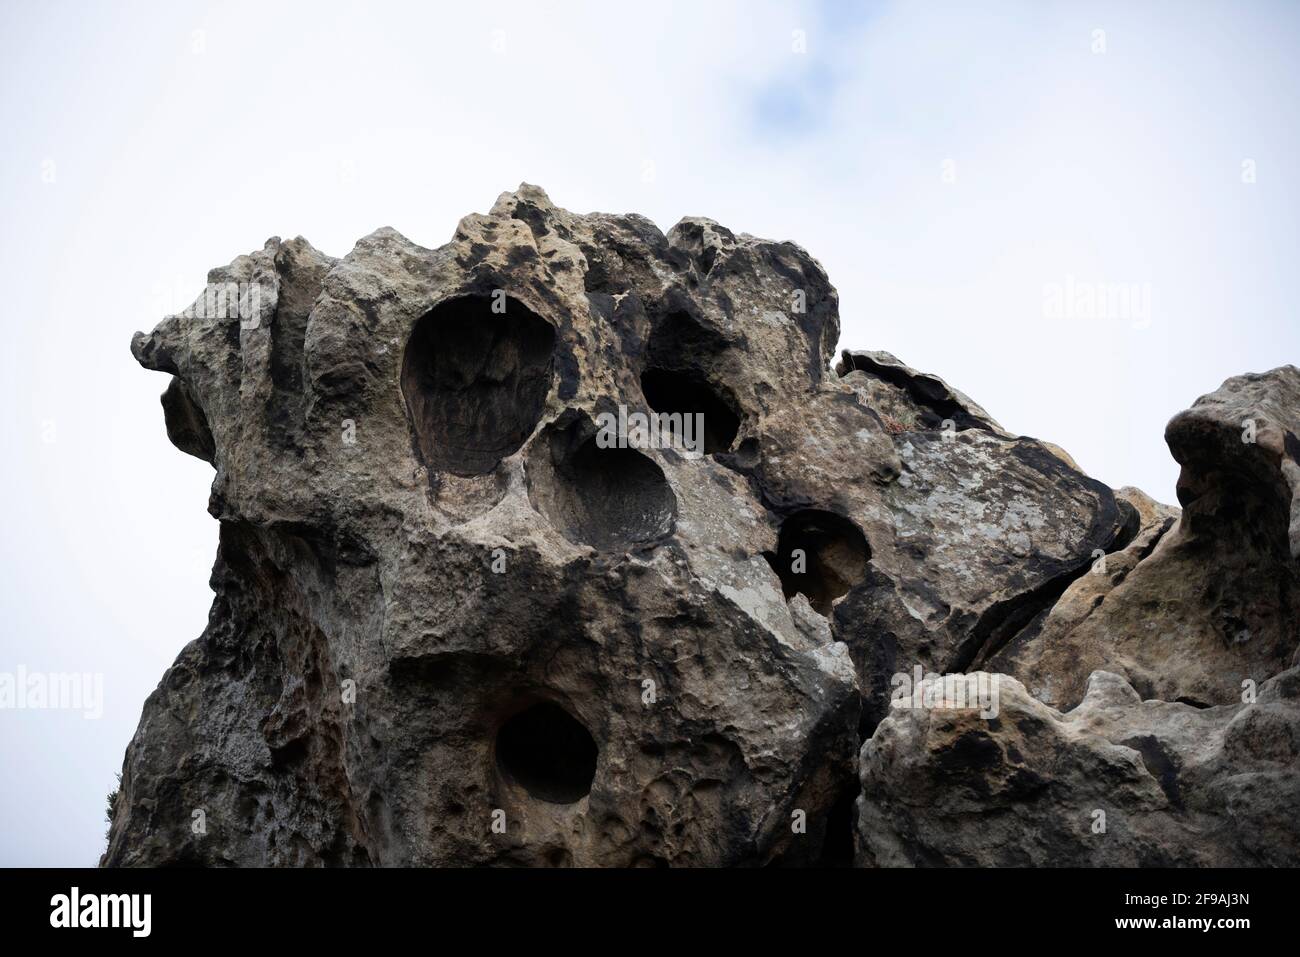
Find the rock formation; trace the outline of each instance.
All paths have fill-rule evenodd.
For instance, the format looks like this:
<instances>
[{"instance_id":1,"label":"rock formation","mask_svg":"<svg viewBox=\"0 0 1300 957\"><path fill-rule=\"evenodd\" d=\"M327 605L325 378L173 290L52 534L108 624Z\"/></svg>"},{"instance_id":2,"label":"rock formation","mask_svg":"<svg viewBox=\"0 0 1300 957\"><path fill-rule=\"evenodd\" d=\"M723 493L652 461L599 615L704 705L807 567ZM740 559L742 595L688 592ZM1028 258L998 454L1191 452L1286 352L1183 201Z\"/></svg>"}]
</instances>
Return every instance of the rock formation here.
<instances>
[{"instance_id":1,"label":"rock formation","mask_svg":"<svg viewBox=\"0 0 1300 957\"><path fill-rule=\"evenodd\" d=\"M896 708L864 746L861 759L860 863L870 866L1294 866L1300 859L1300 834L1293 817L1300 791L1300 668L1292 668L1263 684L1254 703L1197 708L1181 703L1142 699L1127 681L1107 671L1093 672L1082 703L1064 715L1032 697L1017 679L998 674L998 715L987 719L974 709Z\"/></svg>"},{"instance_id":2,"label":"rock formation","mask_svg":"<svg viewBox=\"0 0 1300 957\"><path fill-rule=\"evenodd\" d=\"M104 865L647 865L1300 863L1292 814L1297 795L1300 502L1300 373L1293 366L1233 380L1171 421L1166 439L1182 467L1179 511L1089 478L1055 445L1010 434L965 395L883 352L844 352L836 364L838 298L821 266L799 246L736 234L707 219L684 219L666 235L639 215L570 214L527 185L460 223L450 243L433 251L382 228L337 260L299 240L278 240L211 273L204 298L131 342L138 362L172 377L162 401L169 439L215 467L209 510L221 524L208 628L184 649L148 702L126 757ZM925 695L945 673L998 689L992 710Z\"/></svg>"}]
</instances>

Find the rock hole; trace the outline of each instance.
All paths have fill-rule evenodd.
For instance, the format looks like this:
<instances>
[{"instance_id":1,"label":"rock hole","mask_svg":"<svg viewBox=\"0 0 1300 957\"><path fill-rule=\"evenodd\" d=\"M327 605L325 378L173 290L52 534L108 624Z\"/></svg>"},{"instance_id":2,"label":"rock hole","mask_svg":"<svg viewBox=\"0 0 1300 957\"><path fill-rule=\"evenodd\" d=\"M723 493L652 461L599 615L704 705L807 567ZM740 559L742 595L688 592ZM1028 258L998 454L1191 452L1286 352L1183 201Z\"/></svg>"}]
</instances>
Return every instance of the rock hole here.
<instances>
[{"instance_id":1,"label":"rock hole","mask_svg":"<svg viewBox=\"0 0 1300 957\"><path fill-rule=\"evenodd\" d=\"M730 405L714 391L703 377L687 372L650 368L641 375L642 391L649 406L655 413L689 415L699 414L703 416L703 454L729 451L740 428L740 418ZM682 422L694 442L701 440L692 425ZM683 435L674 427L675 437L680 443Z\"/></svg>"},{"instance_id":2,"label":"rock hole","mask_svg":"<svg viewBox=\"0 0 1300 957\"><path fill-rule=\"evenodd\" d=\"M794 513L785 519L779 532L777 553L765 555L780 579L787 601L797 594L805 594L814 609L824 616L830 617L834 601L865 579L870 550L864 535L854 523L836 514L820 510L809 509Z\"/></svg>"},{"instance_id":3,"label":"rock hole","mask_svg":"<svg viewBox=\"0 0 1300 957\"><path fill-rule=\"evenodd\" d=\"M572 856L566 848L556 848L547 852L546 859L548 865L554 868L567 868L573 866Z\"/></svg>"},{"instance_id":4,"label":"rock hole","mask_svg":"<svg viewBox=\"0 0 1300 957\"><path fill-rule=\"evenodd\" d=\"M819 863L821 867L836 868L848 868L853 866L855 857L856 803L858 790L855 786L842 791L831 808L827 820Z\"/></svg>"},{"instance_id":5,"label":"rock hole","mask_svg":"<svg viewBox=\"0 0 1300 957\"><path fill-rule=\"evenodd\" d=\"M678 368L684 365L695 366L711 363L725 354L729 345L726 337L711 326L684 309L667 309L655 322L647 347L649 365L664 368Z\"/></svg>"},{"instance_id":6,"label":"rock hole","mask_svg":"<svg viewBox=\"0 0 1300 957\"><path fill-rule=\"evenodd\" d=\"M537 800L554 804L573 804L589 794L596 769L597 747L589 732L580 722L558 705L544 701L527 708L507 720L498 732L496 744L496 760L501 771Z\"/></svg>"},{"instance_id":7,"label":"rock hole","mask_svg":"<svg viewBox=\"0 0 1300 957\"><path fill-rule=\"evenodd\" d=\"M1153 735L1139 735L1123 740L1122 744L1137 751L1141 758L1146 769L1163 790L1171 806L1178 811L1185 809L1179 788L1179 766L1161 741Z\"/></svg>"},{"instance_id":8,"label":"rock hole","mask_svg":"<svg viewBox=\"0 0 1300 957\"><path fill-rule=\"evenodd\" d=\"M515 299L505 298L505 312L493 313L493 300L486 296L465 296L442 302L417 322L406 347L401 377L401 387L424 463L432 469L467 476L490 473L502 459L517 451L539 422L551 384L555 335L553 327Z\"/></svg>"},{"instance_id":9,"label":"rock hole","mask_svg":"<svg viewBox=\"0 0 1300 957\"><path fill-rule=\"evenodd\" d=\"M585 418L554 427L536 453L530 453L528 477L530 498L536 508L572 542L589 544L601 550L615 550L659 539L672 531L676 515L676 499L660 467L643 453L631 448L600 448L594 428Z\"/></svg>"}]
</instances>

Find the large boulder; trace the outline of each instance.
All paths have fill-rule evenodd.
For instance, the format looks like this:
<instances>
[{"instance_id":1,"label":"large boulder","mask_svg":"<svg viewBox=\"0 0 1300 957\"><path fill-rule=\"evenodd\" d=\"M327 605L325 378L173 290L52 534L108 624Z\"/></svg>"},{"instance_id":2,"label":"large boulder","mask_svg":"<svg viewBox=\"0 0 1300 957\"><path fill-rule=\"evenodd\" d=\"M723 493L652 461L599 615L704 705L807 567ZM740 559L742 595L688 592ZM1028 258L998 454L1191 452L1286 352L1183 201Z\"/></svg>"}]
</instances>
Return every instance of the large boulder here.
<instances>
[{"instance_id":1,"label":"large boulder","mask_svg":"<svg viewBox=\"0 0 1300 957\"><path fill-rule=\"evenodd\" d=\"M942 678L937 671L893 676L894 704L862 747L858 827L858 864L942 866L1148 865L1293 866L1300 860L1300 833L1291 810L1300 797L1300 573L1295 544L1300 372L1289 365L1264 374L1236 377L1171 420L1165 437L1182 470L1178 486L1181 512L1128 487L1115 492L1126 527L1064 590L978 651L964 674ZM992 708L979 696L945 693L945 680L954 688L997 688Z\"/></svg>"},{"instance_id":2,"label":"large boulder","mask_svg":"<svg viewBox=\"0 0 1300 957\"><path fill-rule=\"evenodd\" d=\"M941 673L965 671L992 648L1002 647L1054 604L1065 589L1091 568L1095 556L1123 546L1128 519L1111 489L1081 473L1069 458L1047 442L1008 434L982 408L938 378L914 371L887 353L845 352L838 368L843 380L882 418L899 464L898 473L880 488L872 506L882 517L869 526L873 557L866 582L835 609L836 634L848 644L857 662L865 698L863 729L866 734L885 713L892 676L919 667Z\"/></svg>"},{"instance_id":3,"label":"large boulder","mask_svg":"<svg viewBox=\"0 0 1300 957\"><path fill-rule=\"evenodd\" d=\"M1234 823L1284 830L1287 822L1241 773L1273 774L1286 746L1294 681L1278 677L1247 707L1239 698L1283 670L1296 651L1296 369L1241 379L1170 423L1184 512L1090 478L1056 445L1008 432L963 393L883 352L845 352L831 369L839 329L838 298L821 266L800 246L737 234L708 219L686 218L666 234L639 215L571 214L527 184L460 223L449 244L430 250L381 228L340 259L279 238L213 272L196 305L131 342L138 362L171 378L161 401L168 438L215 468L208 509L221 525L209 621L151 695L126 755L105 865L788 865L850 862L862 745L857 851L862 863L978 863L976 850L943 854L941 841L980 826L979 795L1022 806L1024 826L1052 836L1062 809L1033 803L1061 770L1057 798L1103 764L1145 811L1140 836L1095 861L1273 860ZM1030 715L1044 738L1016 725L948 726L889 708L901 675L1006 671L1008 713ZM1064 864L1071 843L1046 836L1023 860ZM1229 733L1254 721L1269 735L1259 754ZM1196 854L1184 847L1191 827L1219 835ZM1164 788L1164 760L1177 769L1180 809ZM1223 738L1212 769L1196 736ZM967 804L940 785L967 775ZM1231 440L1251 416L1250 444ZM1293 828L1274 843L1287 856Z\"/></svg>"},{"instance_id":4,"label":"large boulder","mask_svg":"<svg viewBox=\"0 0 1300 957\"><path fill-rule=\"evenodd\" d=\"M1047 615L980 661L979 666L1016 675L1037 697L1062 709L1079 703L1093 670L1103 669L1123 675L1145 697L1207 705L1237 702L1246 687L1257 686L1289 665L1300 643L1300 566L1297 541L1300 470L1300 370L1288 365L1267 373L1235 377L1170 420L1165 441L1182 467L1178 485L1182 514L1128 492L1140 530L1120 556L1109 556L1076 583Z\"/></svg>"},{"instance_id":5,"label":"large boulder","mask_svg":"<svg viewBox=\"0 0 1300 957\"><path fill-rule=\"evenodd\" d=\"M798 246L738 236L706 220L686 220L666 236L641 216L571 215L527 185L500 198L489 214L466 216L449 245L427 250L385 228L335 260L301 240L273 240L208 277L219 296L136 336L131 349L144 366L173 376L162 404L176 446L215 465L210 511L221 524L210 627L184 650L148 702L126 758L105 864L678 864L807 863L823 859L831 813L852 793L860 702L852 660L805 596L787 597L771 562L786 515L819 508L855 530L855 498L835 490L865 473L845 451L895 469L880 422L828 369L839 326L835 294L819 264ZM604 447L598 425L621 412L704 413L702 443L664 440L647 447ZM748 460L770 432L772 446L799 450L788 463L758 456L780 493L728 463L728 455ZM854 581L864 575L865 546L839 570ZM821 422L822 448L805 449L807 421ZM812 460L837 480L800 480ZM847 817L840 811L839 855L851 845Z\"/></svg>"},{"instance_id":6,"label":"large boulder","mask_svg":"<svg viewBox=\"0 0 1300 957\"><path fill-rule=\"evenodd\" d=\"M915 697L901 697L862 750L858 829L858 864L867 866L1293 866L1300 858L1300 829L1295 826L1294 809L1300 800L1300 668L1292 668L1265 683L1251 702L1200 709L1184 703L1142 700L1127 681L1106 671L1093 672L1081 704L1064 714L1034 698L1018 681L1005 675L979 673L960 677L984 690L962 697L937 678L925 681Z\"/></svg>"}]
</instances>

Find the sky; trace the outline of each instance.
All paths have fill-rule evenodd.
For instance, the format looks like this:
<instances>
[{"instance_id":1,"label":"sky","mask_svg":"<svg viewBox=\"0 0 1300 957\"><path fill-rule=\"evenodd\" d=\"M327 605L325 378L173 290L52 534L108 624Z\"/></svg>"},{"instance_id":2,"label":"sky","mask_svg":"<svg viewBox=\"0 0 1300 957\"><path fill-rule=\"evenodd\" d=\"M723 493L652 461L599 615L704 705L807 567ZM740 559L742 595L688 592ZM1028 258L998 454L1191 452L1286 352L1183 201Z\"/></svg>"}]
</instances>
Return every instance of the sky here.
<instances>
[{"instance_id":1,"label":"sky","mask_svg":"<svg viewBox=\"0 0 1300 957\"><path fill-rule=\"evenodd\" d=\"M684 216L708 216L738 232L800 243L822 263L840 293L842 348L882 349L968 393L1011 431L1057 442L1092 476L1173 502L1177 469L1161 438L1166 420L1230 376L1300 361L1299 274L1300 5L1279 2L1005 3L664 2L648 3L134 2L0 0L0 277L5 293L1 489L8 506L0 539L0 673L89 674L103 680L99 710L0 707L0 865L93 865L104 847L104 804L145 700L181 648L205 628L217 526L205 511L212 468L167 443L158 399L168 379L139 368L129 354L130 335L193 301L211 268L260 247L269 236L302 236L335 257L376 228L389 225L427 248L448 242L461 215L488 210L498 194L530 181L572 211L641 212L666 230Z\"/></svg>"}]
</instances>

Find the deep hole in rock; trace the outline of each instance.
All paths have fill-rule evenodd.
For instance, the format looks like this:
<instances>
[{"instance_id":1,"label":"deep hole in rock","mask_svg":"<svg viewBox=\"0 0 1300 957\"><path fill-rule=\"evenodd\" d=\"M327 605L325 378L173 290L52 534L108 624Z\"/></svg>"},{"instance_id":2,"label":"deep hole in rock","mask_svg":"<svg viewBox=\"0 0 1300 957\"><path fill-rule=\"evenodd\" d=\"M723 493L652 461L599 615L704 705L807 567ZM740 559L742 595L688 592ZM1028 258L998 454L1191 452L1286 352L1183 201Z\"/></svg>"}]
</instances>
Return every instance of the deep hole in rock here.
<instances>
[{"instance_id":1,"label":"deep hole in rock","mask_svg":"<svg viewBox=\"0 0 1300 957\"><path fill-rule=\"evenodd\" d=\"M703 453L708 454L728 451L734 441L740 426L740 418L728 403L714 391L703 377L691 373L657 368L646 369L641 378L642 391L653 412L671 415L679 413L684 417L682 425L694 441L700 441L692 426L685 423L684 416L700 413L703 417ZM679 432L676 437L680 442L681 436Z\"/></svg>"},{"instance_id":2,"label":"deep hole in rock","mask_svg":"<svg viewBox=\"0 0 1300 957\"><path fill-rule=\"evenodd\" d=\"M857 787L843 790L831 808L828 816L819 864L824 867L848 868L853 865L855 854L855 838L856 808L855 804L858 793Z\"/></svg>"},{"instance_id":3,"label":"deep hole in rock","mask_svg":"<svg viewBox=\"0 0 1300 957\"><path fill-rule=\"evenodd\" d=\"M486 296L466 296L442 302L416 323L404 355L401 386L424 463L432 469L468 476L491 472L501 460L518 450L540 419L551 383L555 334L553 327L515 299L506 298L504 313L492 312L493 300Z\"/></svg>"},{"instance_id":4,"label":"deep hole in rock","mask_svg":"<svg viewBox=\"0 0 1300 957\"><path fill-rule=\"evenodd\" d=\"M833 602L865 579L870 552L866 538L858 527L846 518L827 511L808 509L794 513L785 519L779 533L777 554L766 553L766 557L779 577L787 600L802 592L814 609L829 618Z\"/></svg>"},{"instance_id":5,"label":"deep hole in rock","mask_svg":"<svg viewBox=\"0 0 1300 957\"><path fill-rule=\"evenodd\" d=\"M676 515L676 498L660 467L644 454L632 448L601 448L594 433L587 436L578 421L566 427L556 427L537 451L530 454L529 469L530 497L536 507L571 541L589 544L601 550L613 550L655 540L672 531Z\"/></svg>"},{"instance_id":6,"label":"deep hole in rock","mask_svg":"<svg viewBox=\"0 0 1300 957\"><path fill-rule=\"evenodd\" d=\"M595 773L598 750L592 736L581 723L560 706L546 701L531 706L508 719L496 735L496 759L500 769L536 799L553 804L573 804L589 794Z\"/></svg>"},{"instance_id":7,"label":"deep hole in rock","mask_svg":"<svg viewBox=\"0 0 1300 957\"><path fill-rule=\"evenodd\" d=\"M686 310L676 309L666 312L656 320L647 347L649 365L656 367L678 368L685 364L708 364L722 356L728 350L728 342L725 336Z\"/></svg>"}]
</instances>

